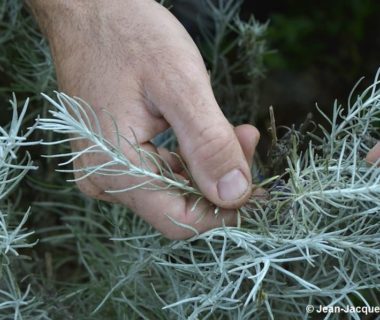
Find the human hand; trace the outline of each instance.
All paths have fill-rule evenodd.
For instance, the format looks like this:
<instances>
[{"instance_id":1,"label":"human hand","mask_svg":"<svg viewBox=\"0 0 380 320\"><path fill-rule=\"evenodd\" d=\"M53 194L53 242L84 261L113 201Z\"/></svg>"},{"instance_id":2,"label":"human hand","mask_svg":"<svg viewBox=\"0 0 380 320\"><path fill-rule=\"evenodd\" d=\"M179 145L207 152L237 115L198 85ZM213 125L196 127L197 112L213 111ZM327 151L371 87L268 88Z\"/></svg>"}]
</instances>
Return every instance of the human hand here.
<instances>
[{"instance_id":1,"label":"human hand","mask_svg":"<svg viewBox=\"0 0 380 320\"><path fill-rule=\"evenodd\" d=\"M259 132L249 124L233 128L223 115L214 97L207 72L199 52L192 40L180 23L164 8L152 0L76 1L72 0L62 1L30 0L29 3L49 41L56 69L60 90L79 97L90 103L98 116L105 138L115 140L114 128L110 117L101 110L106 109L117 122L120 134L132 141L136 139L140 146L148 150L157 152L172 165L174 171L181 174L178 164L168 151L160 148L156 150L151 141L156 135L171 126L179 141L180 151L198 187L208 200L222 208L216 217L208 201L203 201L192 211L194 199L162 191L134 190L123 193L108 194L104 190L114 190L141 183L141 178L92 176L78 182L79 188L88 195L96 198L125 204L168 238L181 239L194 235L191 231L173 224L167 216L183 224L189 225L201 232L222 225L222 218L226 225L235 225L237 218L235 209L245 203L251 194L251 178L249 166L259 139ZM85 155L73 164L78 168L101 164L105 158ZM138 156L128 143L123 143L123 151L133 162L138 163ZM79 140L71 144L74 150L87 148L87 143ZM199 220L199 214L205 210L210 211ZM130 129L134 130L135 138Z\"/></svg>"}]
</instances>

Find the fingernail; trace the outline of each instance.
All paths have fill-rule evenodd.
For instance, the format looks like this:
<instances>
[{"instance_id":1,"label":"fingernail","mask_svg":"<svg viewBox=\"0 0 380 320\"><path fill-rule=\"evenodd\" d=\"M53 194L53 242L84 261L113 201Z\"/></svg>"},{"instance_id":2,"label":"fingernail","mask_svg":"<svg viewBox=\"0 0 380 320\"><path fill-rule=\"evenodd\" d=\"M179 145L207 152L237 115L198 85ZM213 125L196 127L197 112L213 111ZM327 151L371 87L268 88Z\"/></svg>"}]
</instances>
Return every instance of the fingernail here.
<instances>
[{"instance_id":1,"label":"fingernail","mask_svg":"<svg viewBox=\"0 0 380 320\"><path fill-rule=\"evenodd\" d=\"M218 193L221 200L228 201L236 200L243 196L247 190L248 186L248 181L240 170L234 169L222 177L219 181L217 185Z\"/></svg>"}]
</instances>

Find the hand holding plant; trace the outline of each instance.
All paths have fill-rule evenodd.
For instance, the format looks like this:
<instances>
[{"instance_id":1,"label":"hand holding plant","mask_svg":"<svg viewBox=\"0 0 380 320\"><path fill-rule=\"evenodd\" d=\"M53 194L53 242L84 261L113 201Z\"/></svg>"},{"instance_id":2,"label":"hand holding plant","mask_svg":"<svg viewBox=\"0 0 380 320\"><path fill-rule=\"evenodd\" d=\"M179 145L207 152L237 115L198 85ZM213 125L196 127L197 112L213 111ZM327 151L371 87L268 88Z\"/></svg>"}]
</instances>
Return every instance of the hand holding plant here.
<instances>
[{"instance_id":1,"label":"hand holding plant","mask_svg":"<svg viewBox=\"0 0 380 320\"><path fill-rule=\"evenodd\" d=\"M99 124L106 139L115 143L115 127L122 138L120 148L136 166L141 162L141 153L136 153L130 142L136 142L144 151L156 153L160 159L168 163L179 180L191 179L207 200L189 197L177 192L167 193L138 188L122 193L111 193L106 191L119 190L127 186L144 184L148 179L140 176L123 175L107 177L95 175L80 180L81 170L76 172L80 189L88 195L104 200L124 203L169 238L184 238L192 235L170 222L168 216L181 223L192 226L200 232L222 225L222 218L227 226L236 224L236 214L233 210L246 202L251 194L251 177L248 163L252 157L260 135L254 127L246 125L233 128L223 115L213 95L208 74L200 54L192 40L180 23L163 7L151 0L135 1L92 2L91 7L84 1L47 1L31 0L30 4L50 43L56 68L60 89L69 94L80 97L91 104L99 120ZM156 135L171 126L179 140L180 152L189 169L189 174L184 176L178 159L165 149L157 148L150 142ZM74 159L74 168L97 166L108 160L103 155L94 153ZM73 151L85 150L91 145L85 140L73 140L72 147ZM218 217L213 214L214 208L208 201L228 210L220 210Z\"/></svg>"}]
</instances>

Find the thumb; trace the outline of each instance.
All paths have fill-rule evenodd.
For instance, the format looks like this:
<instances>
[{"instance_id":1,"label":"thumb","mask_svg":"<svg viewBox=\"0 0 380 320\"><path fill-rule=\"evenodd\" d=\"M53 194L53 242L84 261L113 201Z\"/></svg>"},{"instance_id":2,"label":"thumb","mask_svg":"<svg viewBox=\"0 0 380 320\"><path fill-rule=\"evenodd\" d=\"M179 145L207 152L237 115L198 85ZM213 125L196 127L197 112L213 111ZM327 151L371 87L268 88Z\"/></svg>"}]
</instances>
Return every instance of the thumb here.
<instances>
[{"instance_id":1,"label":"thumb","mask_svg":"<svg viewBox=\"0 0 380 320\"><path fill-rule=\"evenodd\" d=\"M158 102L158 106L165 106L165 108L159 107L161 113L173 128L179 142L180 152L188 166L195 182L206 198L218 206L225 208L237 208L247 201L251 193L251 175L249 166L242 148L233 127L224 116L215 99L206 72L203 78L198 72L197 82L182 77L181 81L170 81L170 88L164 87L157 91L161 93L155 95L154 100ZM257 129L252 129L252 134L257 136L252 141L258 142L259 136ZM169 97L162 92L172 92ZM243 139L246 141L251 139Z\"/></svg>"},{"instance_id":2,"label":"thumb","mask_svg":"<svg viewBox=\"0 0 380 320\"><path fill-rule=\"evenodd\" d=\"M172 124L179 141L181 153L189 167L192 176L202 193L212 202L220 207L229 208L235 208L240 206L247 200L250 195L251 185L251 175L249 166L237 136L232 126L226 119L215 102L212 104L208 104L208 110L203 110L200 116L191 116L185 112L178 120L178 124Z\"/></svg>"}]
</instances>

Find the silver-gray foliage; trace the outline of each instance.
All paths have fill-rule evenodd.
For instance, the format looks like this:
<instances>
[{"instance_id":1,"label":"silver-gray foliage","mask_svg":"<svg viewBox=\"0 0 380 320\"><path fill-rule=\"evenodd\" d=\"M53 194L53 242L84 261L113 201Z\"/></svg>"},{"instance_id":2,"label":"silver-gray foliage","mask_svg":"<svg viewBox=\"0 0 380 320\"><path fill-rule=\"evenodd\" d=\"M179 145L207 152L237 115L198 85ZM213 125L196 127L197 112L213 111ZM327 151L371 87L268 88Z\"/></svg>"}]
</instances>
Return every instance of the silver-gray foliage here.
<instances>
[{"instance_id":1,"label":"silver-gray foliage","mask_svg":"<svg viewBox=\"0 0 380 320\"><path fill-rule=\"evenodd\" d=\"M25 102L21 110L18 110L16 98L10 101L12 108L12 116L10 124L5 127L0 127L0 319L48 319L46 312L40 306L40 302L37 297L31 291L31 287L27 280L23 282L15 268L24 258L19 252L32 247L37 243L30 240L29 239L34 232L27 230L26 225L30 212L30 208L24 213L19 212L15 204L9 197L11 192L13 192L27 172L36 168L32 163L29 154L24 152L24 157L19 149L28 147L39 142L29 142L28 138L35 128L33 127L23 132L23 121L27 111L28 101Z\"/></svg>"},{"instance_id":2,"label":"silver-gray foliage","mask_svg":"<svg viewBox=\"0 0 380 320\"><path fill-rule=\"evenodd\" d=\"M379 305L378 295L380 279L379 192L379 169L362 160L378 136L380 96L377 77L374 85L357 97L352 96L345 109L335 105L329 128L321 128L324 137L314 136L306 152L297 149L297 142L303 138L294 132L289 152L287 169L282 178L272 180L267 201L252 200L240 212L242 219L240 227L215 229L188 241L168 242L137 217L129 214L128 210L116 205L99 204L82 196L65 183L56 189L36 184L32 187L43 195L45 200L33 204L33 215L19 211L10 200L10 193L32 165L27 155L22 165L18 148L26 144L25 134L20 131L21 118L25 112L17 113L13 102L13 120L10 126L1 129L0 166L0 319L208 319L306 319L305 304L339 305L360 304ZM239 0L213 1L205 1L212 28L202 28L201 51L210 70L215 93L231 120L239 123L247 118L254 119L257 101L257 81L263 69L262 58L266 51L264 38L265 27L252 20L246 23L238 19ZM0 70L15 84L12 89L29 95L48 90L54 82L50 55L46 44L31 18L23 9L21 0L0 0ZM29 268L23 268L26 254L32 245L31 232L26 229L26 219L37 225L40 220L59 217L60 224L36 230L42 250L47 250L43 259L36 250L30 254L33 258ZM102 140L94 124L82 137L94 139L93 143L123 164L122 170L129 172L128 158L117 150L117 146ZM151 175L152 182L162 179L170 188L179 187L186 193L199 192L190 185L174 179L169 168L164 168L161 175ZM40 127L51 131L47 141L57 138L57 128L73 124L66 115L60 123L57 118L41 120ZM85 113L78 113L85 120L77 123L76 135L88 124ZM144 168L134 167L133 174L151 174ZM57 95L78 108L78 103L63 94ZM96 168L83 168L87 173L96 174ZM58 155L68 150L67 146L55 150ZM70 104L61 105L64 114ZM358 320L359 314L346 315Z\"/></svg>"},{"instance_id":3,"label":"silver-gray foliage","mask_svg":"<svg viewBox=\"0 0 380 320\"><path fill-rule=\"evenodd\" d=\"M322 137L313 136L306 151L297 150L299 136L293 134L293 148L289 151L288 166L282 180L276 180L270 190L269 199L259 201L252 198L247 205L239 209L242 219L241 226L214 229L186 241L175 242L164 248L157 248L151 252L154 261L152 269L159 269L163 280L156 278L152 283L152 288L160 298L164 309L171 310L174 316L181 319L218 318L224 315L230 319L250 319L277 318L297 319L308 316L305 310L307 304L330 306L379 305L377 294L380 287L380 170L376 164L369 164L363 159L372 146L380 117L379 71L373 85L356 97L350 95L346 109L335 103L332 120L326 117L329 122L329 128L321 127ZM106 153L112 159L120 159L120 152L108 143L99 130L94 131L80 101L57 92L58 102L52 102L57 108L52 114L52 118L40 119L39 129L76 134L72 138L65 137L62 141L81 138L90 139L93 144L89 149L70 154L72 158L94 151ZM144 174L125 160L115 173L103 166L80 169L90 174ZM157 177L147 176L165 183L170 187L181 188L190 194L193 190L187 184L177 185L167 175L167 171L161 170ZM359 314L350 314L352 318L359 319Z\"/></svg>"}]
</instances>

